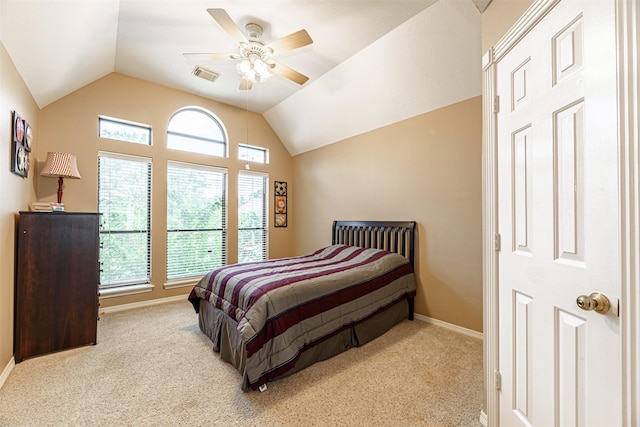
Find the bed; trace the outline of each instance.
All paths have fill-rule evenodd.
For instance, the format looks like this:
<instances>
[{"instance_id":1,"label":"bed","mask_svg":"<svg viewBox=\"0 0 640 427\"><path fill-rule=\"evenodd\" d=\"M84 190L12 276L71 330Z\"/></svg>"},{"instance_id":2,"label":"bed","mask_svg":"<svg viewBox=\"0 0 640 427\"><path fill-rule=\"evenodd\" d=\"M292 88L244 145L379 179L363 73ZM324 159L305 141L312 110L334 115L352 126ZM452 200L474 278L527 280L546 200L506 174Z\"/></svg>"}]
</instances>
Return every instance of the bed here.
<instances>
[{"instance_id":1,"label":"bed","mask_svg":"<svg viewBox=\"0 0 640 427\"><path fill-rule=\"evenodd\" d=\"M198 315L199 328L213 343L213 349L223 360L232 364L242 375L241 389L247 391L266 388L266 383L294 373L318 361L325 360L353 347L363 345L381 335L405 319L413 320L413 302L416 292L414 268L415 222L335 221L332 227L331 245L302 256L222 266L208 273L194 286L188 298Z\"/></svg>"}]
</instances>

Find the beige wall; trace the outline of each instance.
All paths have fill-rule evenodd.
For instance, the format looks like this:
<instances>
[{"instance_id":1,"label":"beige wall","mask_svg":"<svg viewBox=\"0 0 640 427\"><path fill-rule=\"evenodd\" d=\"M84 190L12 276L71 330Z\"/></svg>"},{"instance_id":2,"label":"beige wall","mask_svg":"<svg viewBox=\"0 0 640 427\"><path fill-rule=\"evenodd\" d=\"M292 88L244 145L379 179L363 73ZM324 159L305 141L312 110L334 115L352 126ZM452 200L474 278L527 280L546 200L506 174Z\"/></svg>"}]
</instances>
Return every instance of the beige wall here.
<instances>
[{"instance_id":1,"label":"beige wall","mask_svg":"<svg viewBox=\"0 0 640 427\"><path fill-rule=\"evenodd\" d=\"M31 147L35 154L38 149L38 108L2 44L0 42L0 147L0 225L0 377L13 356L14 275L15 257L15 229L17 211L27 210L35 195L35 187L33 177L34 160L32 156L31 163L31 170L26 179L10 172L11 157L12 111L14 110L34 128L34 141Z\"/></svg>"},{"instance_id":2,"label":"beige wall","mask_svg":"<svg viewBox=\"0 0 640 427\"><path fill-rule=\"evenodd\" d=\"M489 6L481 16L482 36L482 54L495 45L525 11L533 4L534 0L492 0Z\"/></svg>"},{"instance_id":3,"label":"beige wall","mask_svg":"<svg viewBox=\"0 0 640 427\"><path fill-rule=\"evenodd\" d=\"M237 143L246 143L247 119L250 127L249 144L269 148L270 161L268 165L252 164L252 171L269 172L270 188L273 180L292 182L292 159L261 115L202 98L118 74L114 72L42 109L40 116L40 149L38 153L38 169L43 166L47 151L69 152L78 156L78 167L83 179L65 179L63 199L67 210L96 212L97 208L97 156L99 150L149 157L153 159L152 192L152 283L154 287L153 292L130 296L101 299L101 307L184 294L190 292L190 287L168 290L164 289L166 265L166 166L169 159L228 168L228 262L237 262L237 173L244 168L245 163L238 160ZM166 149L166 127L171 114L185 106L199 106L207 109L219 117L226 127L230 142L229 158L220 158ZM153 134L153 146L147 146L99 138L97 127L99 114L151 125ZM292 255L293 228L271 228L269 232L269 254L272 258ZM37 176L37 200L56 201L57 179ZM274 224L271 215L268 223Z\"/></svg>"},{"instance_id":4,"label":"beige wall","mask_svg":"<svg viewBox=\"0 0 640 427\"><path fill-rule=\"evenodd\" d=\"M332 220L414 220L418 222L416 265L418 280L416 313L477 331L482 331L481 184L481 98L477 97L294 157L294 172L295 196L293 200L296 253L304 253L330 243Z\"/></svg>"}]
</instances>

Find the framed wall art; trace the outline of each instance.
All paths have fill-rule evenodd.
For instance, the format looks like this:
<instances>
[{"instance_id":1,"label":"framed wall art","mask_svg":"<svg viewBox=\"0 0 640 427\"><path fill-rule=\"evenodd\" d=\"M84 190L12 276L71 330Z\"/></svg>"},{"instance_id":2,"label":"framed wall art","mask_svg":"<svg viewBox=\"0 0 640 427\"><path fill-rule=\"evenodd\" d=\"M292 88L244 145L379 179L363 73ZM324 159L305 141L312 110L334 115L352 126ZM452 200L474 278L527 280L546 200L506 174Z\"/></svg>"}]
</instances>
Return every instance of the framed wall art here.
<instances>
[{"instance_id":1,"label":"framed wall art","mask_svg":"<svg viewBox=\"0 0 640 427\"><path fill-rule=\"evenodd\" d=\"M287 183L279 181L274 181L274 227L287 227Z\"/></svg>"},{"instance_id":2,"label":"framed wall art","mask_svg":"<svg viewBox=\"0 0 640 427\"><path fill-rule=\"evenodd\" d=\"M12 114L12 130L11 153L11 171L16 174L22 177L27 177L30 165L29 155L31 150L32 137L32 131L30 126L17 112L13 111Z\"/></svg>"}]
</instances>

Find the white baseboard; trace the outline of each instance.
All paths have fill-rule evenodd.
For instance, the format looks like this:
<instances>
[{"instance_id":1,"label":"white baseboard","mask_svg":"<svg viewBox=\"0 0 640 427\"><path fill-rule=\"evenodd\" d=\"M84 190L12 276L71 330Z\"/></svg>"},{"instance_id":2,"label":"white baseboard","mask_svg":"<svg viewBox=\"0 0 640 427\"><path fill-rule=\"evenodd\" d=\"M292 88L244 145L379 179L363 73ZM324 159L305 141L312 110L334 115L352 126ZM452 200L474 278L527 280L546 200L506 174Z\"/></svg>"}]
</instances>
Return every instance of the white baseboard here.
<instances>
[{"instance_id":1,"label":"white baseboard","mask_svg":"<svg viewBox=\"0 0 640 427\"><path fill-rule=\"evenodd\" d=\"M488 425L488 418L486 414L483 409L480 415L480 422L483 427L487 427Z\"/></svg>"},{"instance_id":2,"label":"white baseboard","mask_svg":"<svg viewBox=\"0 0 640 427\"><path fill-rule=\"evenodd\" d=\"M187 294L175 296L155 299L133 303L123 304L102 308L99 311L100 314L104 314L140 308L166 303L184 300L186 303ZM432 324L478 339L483 339L483 334L482 333L452 324L415 313L413 317L417 320Z\"/></svg>"},{"instance_id":3,"label":"white baseboard","mask_svg":"<svg viewBox=\"0 0 640 427\"><path fill-rule=\"evenodd\" d=\"M179 301L183 301L187 302L187 298L188 294L175 296L155 299L133 303L123 304L102 308L101 307L98 314L105 314L140 308L152 306L166 303Z\"/></svg>"},{"instance_id":4,"label":"white baseboard","mask_svg":"<svg viewBox=\"0 0 640 427\"><path fill-rule=\"evenodd\" d=\"M15 361L14 357L12 357L0 376L0 390L8 378L11 372L15 366Z\"/></svg>"},{"instance_id":5,"label":"white baseboard","mask_svg":"<svg viewBox=\"0 0 640 427\"><path fill-rule=\"evenodd\" d=\"M105 314L140 308L166 303L184 300L186 301L188 294L156 299L133 303L123 304L102 308L99 311L100 314ZM462 327L415 313L413 317L417 320L432 324L472 337L478 339L483 339L483 334L479 332Z\"/></svg>"},{"instance_id":6,"label":"white baseboard","mask_svg":"<svg viewBox=\"0 0 640 427\"><path fill-rule=\"evenodd\" d=\"M114 306L102 308L99 311L100 314L105 314L140 308L166 303L178 301L182 300L186 301L188 294L174 296L173 297L161 298L133 303L116 305ZM483 339L483 335L482 333L452 324L415 313L414 316L415 319L421 321L445 328L477 339Z\"/></svg>"},{"instance_id":7,"label":"white baseboard","mask_svg":"<svg viewBox=\"0 0 640 427\"><path fill-rule=\"evenodd\" d=\"M414 319L422 321L438 326L478 339L483 339L483 333L472 330L449 323L445 322L425 316L415 313L414 315Z\"/></svg>"}]
</instances>

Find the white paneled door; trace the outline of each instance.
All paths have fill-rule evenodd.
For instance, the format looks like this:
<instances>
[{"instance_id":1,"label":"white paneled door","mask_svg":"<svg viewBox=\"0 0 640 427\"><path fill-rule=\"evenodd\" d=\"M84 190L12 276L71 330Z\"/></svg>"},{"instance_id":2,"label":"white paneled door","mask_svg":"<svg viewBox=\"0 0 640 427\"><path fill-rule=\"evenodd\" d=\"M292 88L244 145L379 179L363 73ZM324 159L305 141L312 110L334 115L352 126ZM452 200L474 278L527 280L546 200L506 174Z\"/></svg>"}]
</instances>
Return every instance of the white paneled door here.
<instances>
[{"instance_id":1,"label":"white paneled door","mask_svg":"<svg viewBox=\"0 0 640 427\"><path fill-rule=\"evenodd\" d=\"M497 63L496 75L499 110L497 118L498 224L500 251L498 256L499 308L499 369L503 378L499 401L501 426L621 426L621 344L618 311L620 295L620 243L616 84L615 5L613 1L562 0Z\"/></svg>"}]
</instances>

